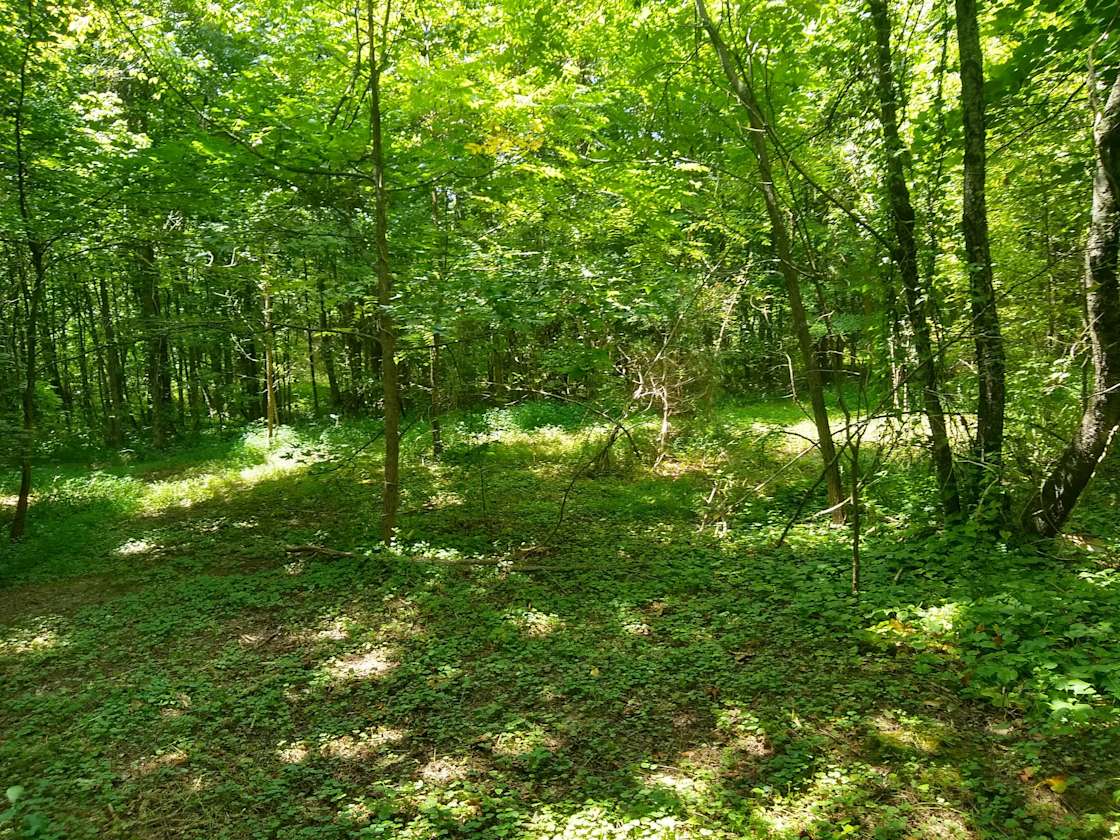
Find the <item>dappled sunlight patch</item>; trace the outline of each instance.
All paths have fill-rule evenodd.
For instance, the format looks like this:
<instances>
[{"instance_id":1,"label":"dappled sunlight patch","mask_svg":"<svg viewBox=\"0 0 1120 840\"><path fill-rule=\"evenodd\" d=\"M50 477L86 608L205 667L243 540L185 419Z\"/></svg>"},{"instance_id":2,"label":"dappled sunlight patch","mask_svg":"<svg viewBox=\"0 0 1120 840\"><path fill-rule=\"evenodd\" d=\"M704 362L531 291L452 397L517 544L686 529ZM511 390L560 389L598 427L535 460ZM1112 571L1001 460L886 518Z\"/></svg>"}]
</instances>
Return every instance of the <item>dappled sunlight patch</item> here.
<instances>
[{"instance_id":1,"label":"dappled sunlight patch","mask_svg":"<svg viewBox=\"0 0 1120 840\"><path fill-rule=\"evenodd\" d=\"M907 646L946 653L954 651L953 636L963 611L963 606L955 601L927 607L915 606L902 609L878 610L878 614L888 616L869 628L870 633L884 643Z\"/></svg>"},{"instance_id":2,"label":"dappled sunlight patch","mask_svg":"<svg viewBox=\"0 0 1120 840\"><path fill-rule=\"evenodd\" d=\"M420 767L417 775L428 784L445 785L453 782L462 781L469 777L471 770L470 764L464 759L451 756L441 756L432 759Z\"/></svg>"},{"instance_id":3,"label":"dappled sunlight patch","mask_svg":"<svg viewBox=\"0 0 1120 840\"><path fill-rule=\"evenodd\" d=\"M322 756L338 760L354 761L373 756L387 747L398 743L404 740L405 734L403 730L387 727L380 727L366 730L356 730L350 733L336 736L324 736L319 740L318 751Z\"/></svg>"},{"instance_id":4,"label":"dappled sunlight patch","mask_svg":"<svg viewBox=\"0 0 1120 840\"><path fill-rule=\"evenodd\" d=\"M277 747L276 754L277 758L282 762L288 764L296 764L304 762L310 756L310 750L306 742L300 741L294 742L283 742Z\"/></svg>"},{"instance_id":5,"label":"dappled sunlight patch","mask_svg":"<svg viewBox=\"0 0 1120 840\"><path fill-rule=\"evenodd\" d=\"M898 749L908 749L929 754L937 753L940 749L945 735L943 727L900 712L885 712L876 715L870 719L868 723L874 738L885 745Z\"/></svg>"},{"instance_id":6,"label":"dappled sunlight patch","mask_svg":"<svg viewBox=\"0 0 1120 840\"><path fill-rule=\"evenodd\" d=\"M132 763L127 774L130 778L137 778L150 775L166 768L180 767L188 763L189 757L187 752L179 748L175 748L165 752L158 752Z\"/></svg>"},{"instance_id":7,"label":"dappled sunlight patch","mask_svg":"<svg viewBox=\"0 0 1120 840\"><path fill-rule=\"evenodd\" d=\"M538 808L530 819L524 836L565 840L579 838L593 838L597 840L679 840L693 836L693 832L683 826L678 818L671 815L642 818L627 817L604 803L589 802L574 813L567 813L563 808L548 805Z\"/></svg>"},{"instance_id":8,"label":"dappled sunlight patch","mask_svg":"<svg viewBox=\"0 0 1120 840\"><path fill-rule=\"evenodd\" d=\"M159 548L158 544L152 542L146 539L129 539L118 547L114 553L122 557L127 557L145 554L149 553Z\"/></svg>"},{"instance_id":9,"label":"dappled sunlight patch","mask_svg":"<svg viewBox=\"0 0 1120 840\"><path fill-rule=\"evenodd\" d=\"M392 652L385 648L378 647L367 651L333 659L324 666L323 672L331 681L339 682L377 677L387 673L397 666L397 662Z\"/></svg>"},{"instance_id":10,"label":"dappled sunlight patch","mask_svg":"<svg viewBox=\"0 0 1120 840\"><path fill-rule=\"evenodd\" d=\"M633 636L645 637L653 635L653 630L646 619L652 616L660 616L664 611L664 606L659 610L647 608L641 609L635 608L632 604L625 602L617 602L614 604L615 610L615 618L623 633Z\"/></svg>"},{"instance_id":11,"label":"dappled sunlight patch","mask_svg":"<svg viewBox=\"0 0 1120 840\"><path fill-rule=\"evenodd\" d=\"M459 494L451 491L438 491L428 496L422 507L426 510L438 510L463 506L465 503L464 497Z\"/></svg>"},{"instance_id":12,"label":"dappled sunlight patch","mask_svg":"<svg viewBox=\"0 0 1120 840\"><path fill-rule=\"evenodd\" d=\"M356 826L365 826L372 820L375 815L375 811L365 802L361 801L353 801L344 805L340 812L341 817L346 821Z\"/></svg>"},{"instance_id":13,"label":"dappled sunlight patch","mask_svg":"<svg viewBox=\"0 0 1120 840\"><path fill-rule=\"evenodd\" d=\"M849 772L838 766L832 766L815 774L805 789L789 795L775 793L772 805L757 812L761 821L774 832L783 835L796 835L802 832L809 832L814 823L823 820L831 822L830 813L837 802L850 798L857 788L857 782ZM858 826L854 830L843 833L858 833Z\"/></svg>"},{"instance_id":14,"label":"dappled sunlight patch","mask_svg":"<svg viewBox=\"0 0 1120 840\"><path fill-rule=\"evenodd\" d=\"M12 632L6 637L0 640L0 656L16 655L52 651L65 646L68 642L60 633L53 619L45 618L28 627L18 629Z\"/></svg>"},{"instance_id":15,"label":"dappled sunlight patch","mask_svg":"<svg viewBox=\"0 0 1120 840\"><path fill-rule=\"evenodd\" d=\"M527 636L538 638L547 636L564 627L564 621L556 614L543 612L532 608L508 612L505 617L507 621L515 625Z\"/></svg>"},{"instance_id":16,"label":"dappled sunlight patch","mask_svg":"<svg viewBox=\"0 0 1120 840\"><path fill-rule=\"evenodd\" d=\"M911 820L908 837L918 840L970 840L977 836L967 825L960 812L944 804L930 803L920 803L910 806L918 812Z\"/></svg>"},{"instance_id":17,"label":"dappled sunlight patch","mask_svg":"<svg viewBox=\"0 0 1120 840\"><path fill-rule=\"evenodd\" d=\"M643 776L644 783L649 786L670 791L677 796L683 799L698 799L709 793L709 783L702 779L698 779L678 768L664 768L654 767L645 772Z\"/></svg>"},{"instance_id":18,"label":"dappled sunlight patch","mask_svg":"<svg viewBox=\"0 0 1120 840\"><path fill-rule=\"evenodd\" d=\"M1107 550L1107 546L1101 539L1087 535L1083 535L1064 533L1059 536L1065 543L1083 552L1093 554L1098 554Z\"/></svg>"},{"instance_id":19,"label":"dappled sunlight patch","mask_svg":"<svg viewBox=\"0 0 1120 840\"><path fill-rule=\"evenodd\" d=\"M523 727L502 732L495 735L486 734L480 740L489 744L491 752L496 756L507 758L519 758L538 751L557 751L562 745L560 739L546 731L543 727L535 724L528 724Z\"/></svg>"},{"instance_id":20,"label":"dappled sunlight patch","mask_svg":"<svg viewBox=\"0 0 1120 840\"><path fill-rule=\"evenodd\" d=\"M1084 570L1078 573L1078 577L1091 585L1104 589L1115 588L1120 589L1120 568L1111 567L1094 570Z\"/></svg>"},{"instance_id":21,"label":"dappled sunlight patch","mask_svg":"<svg viewBox=\"0 0 1120 840\"><path fill-rule=\"evenodd\" d=\"M175 718L182 717L192 707L192 698L186 692L179 692L175 694L172 702L166 705L161 706L160 711L160 716L164 718Z\"/></svg>"},{"instance_id":22,"label":"dappled sunlight patch","mask_svg":"<svg viewBox=\"0 0 1120 840\"><path fill-rule=\"evenodd\" d=\"M141 501L141 511L148 515L155 515L173 508L188 508L221 496L243 491L263 482L283 477L305 469L323 457L318 451L300 447L297 440L277 443L271 448L256 440L257 432L251 432L246 435L245 451L259 460L254 464L239 466L224 466L218 463L208 465L210 470L181 476L177 478L151 482L144 485Z\"/></svg>"},{"instance_id":23,"label":"dappled sunlight patch","mask_svg":"<svg viewBox=\"0 0 1120 840\"><path fill-rule=\"evenodd\" d=\"M310 641L321 642L330 642L346 640L350 638L350 629L346 620L338 620L321 629L300 634L300 638L306 639Z\"/></svg>"}]
</instances>

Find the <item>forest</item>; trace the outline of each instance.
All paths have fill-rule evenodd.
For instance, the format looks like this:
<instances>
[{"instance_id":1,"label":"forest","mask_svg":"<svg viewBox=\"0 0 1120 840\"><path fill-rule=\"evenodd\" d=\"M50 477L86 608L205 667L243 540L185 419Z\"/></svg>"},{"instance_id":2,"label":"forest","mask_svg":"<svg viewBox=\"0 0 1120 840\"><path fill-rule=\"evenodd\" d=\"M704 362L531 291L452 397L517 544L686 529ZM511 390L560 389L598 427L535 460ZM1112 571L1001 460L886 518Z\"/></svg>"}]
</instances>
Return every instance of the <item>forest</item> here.
<instances>
[{"instance_id":1,"label":"forest","mask_svg":"<svg viewBox=\"0 0 1120 840\"><path fill-rule=\"evenodd\" d=\"M420 0L0 0L0 792L0 838L196 838L200 840L801 838L1103 840L1120 837L1120 392L1120 14L1114 0Z\"/></svg>"}]
</instances>

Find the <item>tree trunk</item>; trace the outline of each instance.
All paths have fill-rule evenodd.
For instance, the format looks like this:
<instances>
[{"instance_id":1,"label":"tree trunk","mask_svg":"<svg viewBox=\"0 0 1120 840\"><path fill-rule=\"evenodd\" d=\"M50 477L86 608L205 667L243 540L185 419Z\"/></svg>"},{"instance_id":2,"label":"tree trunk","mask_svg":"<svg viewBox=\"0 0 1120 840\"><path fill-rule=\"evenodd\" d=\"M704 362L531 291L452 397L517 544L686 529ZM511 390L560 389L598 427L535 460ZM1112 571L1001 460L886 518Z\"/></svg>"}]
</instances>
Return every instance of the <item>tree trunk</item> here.
<instances>
[{"instance_id":1,"label":"tree trunk","mask_svg":"<svg viewBox=\"0 0 1120 840\"><path fill-rule=\"evenodd\" d=\"M21 401L22 411L22 436L20 450L20 482L15 513L10 529L10 539L14 541L22 538L25 533L32 481L32 460L34 448L37 331L40 306L45 289L46 270L45 263L45 248L40 242L32 241L29 245L33 270L33 285L28 295L27 323L25 331L25 347L24 358L25 378Z\"/></svg>"},{"instance_id":2,"label":"tree trunk","mask_svg":"<svg viewBox=\"0 0 1120 840\"><path fill-rule=\"evenodd\" d=\"M381 529L382 541L389 543L395 534L399 499L399 432L401 407L396 356L396 330L390 309L393 295L393 279L390 269L387 235L387 194L385 186L385 167L381 119L380 82L382 67L375 46L376 32L373 0L367 0L366 11L369 44L370 132L375 188L375 234L378 313L378 334L381 351L381 364L384 410L384 432L385 450ZM382 53L387 40L388 11L388 5L382 23Z\"/></svg>"},{"instance_id":3,"label":"tree trunk","mask_svg":"<svg viewBox=\"0 0 1120 840\"><path fill-rule=\"evenodd\" d=\"M1106 454L1120 422L1120 283L1118 279L1118 252L1120 248L1120 77L1118 73L1104 109L1097 117L1094 132L1096 156L1091 217L1087 240L1084 282L1088 311L1095 384L1084 411L1080 426L1049 476L1028 502L1022 515L1022 525L1028 531L1043 536L1053 536L1065 524L1099 463Z\"/></svg>"},{"instance_id":4,"label":"tree trunk","mask_svg":"<svg viewBox=\"0 0 1120 840\"><path fill-rule=\"evenodd\" d=\"M974 484L977 502L988 487L999 483L1001 478L1005 404L1005 358L993 282L986 208L986 138L983 63L975 0L955 0L960 61L962 115L964 130L964 167L962 228L969 274L972 323L979 381L975 456L978 466Z\"/></svg>"},{"instance_id":5,"label":"tree trunk","mask_svg":"<svg viewBox=\"0 0 1120 840\"><path fill-rule=\"evenodd\" d=\"M22 538L25 533L32 481L32 460L34 449L37 326L40 304L46 288L46 259L47 247L36 233L29 197L27 158L23 143L28 64L35 41L34 28L29 9L25 43L18 75L18 94L13 115L14 142L18 207L26 245L31 258L33 273L33 284L29 293L24 279L22 286L27 305L27 323L25 331L24 378L21 401L22 415L22 432L20 444L20 482L15 513L10 528L10 539L14 541Z\"/></svg>"},{"instance_id":6,"label":"tree trunk","mask_svg":"<svg viewBox=\"0 0 1120 840\"><path fill-rule=\"evenodd\" d=\"M272 324L272 297L266 281L262 290L265 357L265 397L267 432L268 440L271 444L278 421L275 362L274 334Z\"/></svg>"},{"instance_id":7,"label":"tree trunk","mask_svg":"<svg viewBox=\"0 0 1120 840\"><path fill-rule=\"evenodd\" d=\"M815 355L796 270L792 261L788 227L775 189L766 140L766 124L752 87L736 70L733 58L707 11L704 0L695 0L698 15L717 53L724 72L736 95L748 114L751 140L757 161L759 181L771 227L771 234L780 269L786 284L792 318L803 363L806 369L806 379L823 462L829 502L833 509L833 521L842 522L845 516L845 494L824 398L821 376Z\"/></svg>"},{"instance_id":8,"label":"tree trunk","mask_svg":"<svg viewBox=\"0 0 1120 840\"><path fill-rule=\"evenodd\" d=\"M342 402L335 368L332 348L333 342L329 332L329 327L324 298L324 282L321 274L318 274L316 284L319 307L319 325L321 333L319 343L320 353L327 376L330 395L330 403L333 408L339 408Z\"/></svg>"},{"instance_id":9,"label":"tree trunk","mask_svg":"<svg viewBox=\"0 0 1120 840\"><path fill-rule=\"evenodd\" d=\"M915 238L915 216L903 166L904 147L898 133L897 92L893 75L890 39L890 24L886 0L868 0L876 41L876 59L881 122L884 140L886 187L896 239L894 258L901 277L918 360L924 408L929 423L933 457L938 479L943 510L947 518L955 518L960 512L961 508L947 428L939 391L939 378L926 308L929 295L919 276L917 248Z\"/></svg>"},{"instance_id":10,"label":"tree trunk","mask_svg":"<svg viewBox=\"0 0 1120 840\"><path fill-rule=\"evenodd\" d=\"M106 347L105 355L107 372L109 399L109 409L106 427L106 436L108 445L113 448L119 448L123 442L123 424L127 411L124 394L124 376L122 368L120 349L117 344L109 295L106 281L103 275L98 280L101 325Z\"/></svg>"},{"instance_id":11,"label":"tree trunk","mask_svg":"<svg viewBox=\"0 0 1120 840\"><path fill-rule=\"evenodd\" d=\"M31 499L31 457L35 450L35 412L36 348L38 336L39 307L43 297L47 277L44 246L33 241L30 245L31 257L31 267L35 274L28 301L27 324L24 352L24 364L26 376L21 400L24 420L24 433L20 442L19 459L19 495L16 501L16 516L11 522L10 536L12 540L19 540L27 530L27 512Z\"/></svg>"},{"instance_id":12,"label":"tree trunk","mask_svg":"<svg viewBox=\"0 0 1120 840\"><path fill-rule=\"evenodd\" d=\"M151 412L151 443L156 450L164 447L167 442L170 375L167 366L168 354L167 339L161 320L161 309L159 295L159 275L154 249L150 242L144 242L136 248L138 283L137 292L140 304L146 338L148 393Z\"/></svg>"}]
</instances>

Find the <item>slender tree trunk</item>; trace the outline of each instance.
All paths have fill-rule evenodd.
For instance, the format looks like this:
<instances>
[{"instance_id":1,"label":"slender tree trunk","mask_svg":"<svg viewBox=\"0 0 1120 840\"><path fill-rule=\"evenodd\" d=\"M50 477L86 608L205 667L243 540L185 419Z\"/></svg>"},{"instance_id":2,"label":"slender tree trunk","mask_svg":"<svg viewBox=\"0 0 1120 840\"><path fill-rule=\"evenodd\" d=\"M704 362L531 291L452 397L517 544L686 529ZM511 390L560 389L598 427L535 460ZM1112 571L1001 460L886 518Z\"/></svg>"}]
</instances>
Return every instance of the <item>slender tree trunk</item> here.
<instances>
[{"instance_id":1,"label":"slender tree trunk","mask_svg":"<svg viewBox=\"0 0 1120 840\"><path fill-rule=\"evenodd\" d=\"M1103 110L1097 117L1094 132L1096 160L1084 279L1095 381L1078 430L1051 473L1027 504L1022 515L1022 524L1027 531L1043 536L1055 535L1068 519L1099 463L1107 453L1120 422L1120 282L1118 278L1118 253L1120 249L1120 77L1118 73Z\"/></svg>"},{"instance_id":2,"label":"slender tree trunk","mask_svg":"<svg viewBox=\"0 0 1120 840\"><path fill-rule=\"evenodd\" d=\"M833 521L842 522L845 516L845 493L825 402L821 375L815 355L797 273L792 261L788 226L775 188L766 139L766 124L752 87L737 71L732 56L709 15L703 0L695 0L698 15L716 51L725 74L735 94L748 113L751 140L757 161L759 184L767 210L775 252L786 285L794 328L806 373L806 380L824 468L829 501L833 509Z\"/></svg>"},{"instance_id":3,"label":"slender tree trunk","mask_svg":"<svg viewBox=\"0 0 1120 840\"><path fill-rule=\"evenodd\" d=\"M318 295L320 338L319 344L322 361L327 375L331 406L337 408L341 405L342 400L337 379L333 355L333 342L329 332L329 326L324 297L324 282L321 273L317 277L316 286Z\"/></svg>"},{"instance_id":4,"label":"slender tree trunk","mask_svg":"<svg viewBox=\"0 0 1120 840\"><path fill-rule=\"evenodd\" d=\"M993 281L986 207L986 137L983 63L977 15L976 0L955 0L956 20L960 59L962 117L964 128L964 169L962 225L969 276L972 323L979 380L975 456L978 466L974 487L977 502L989 486L998 485L1001 480L1005 405L1005 359Z\"/></svg>"},{"instance_id":5,"label":"slender tree trunk","mask_svg":"<svg viewBox=\"0 0 1120 840\"><path fill-rule=\"evenodd\" d=\"M155 260L155 252L150 242L144 242L136 248L137 268L139 281L137 290L147 341L147 363L148 395L150 404L151 440L153 448L160 449L166 445L169 419L168 415L170 378L167 366L168 355L167 338L161 322L161 310L159 294L159 272Z\"/></svg>"},{"instance_id":6,"label":"slender tree trunk","mask_svg":"<svg viewBox=\"0 0 1120 840\"><path fill-rule=\"evenodd\" d=\"M198 432L202 426L204 403L204 391L202 383L202 349L193 342L188 346L187 361L188 395L190 410L192 432Z\"/></svg>"},{"instance_id":7,"label":"slender tree trunk","mask_svg":"<svg viewBox=\"0 0 1120 840\"><path fill-rule=\"evenodd\" d=\"M29 5L24 47L18 74L18 94L13 114L14 143L16 171L17 200L26 245L31 258L33 273L31 290L27 291L26 280L21 284L24 297L27 302L27 323L24 332L24 379L21 398L22 420L22 432L20 444L20 482L15 513L10 528L10 539L14 541L22 538L25 534L32 482L32 462L34 447L37 330L40 304L46 288L46 256L47 248L37 234L29 197L27 155L23 145L28 66L36 38L31 9Z\"/></svg>"},{"instance_id":8,"label":"slender tree trunk","mask_svg":"<svg viewBox=\"0 0 1120 840\"><path fill-rule=\"evenodd\" d=\"M343 325L348 330L344 335L344 344L345 358L350 376L350 386L344 394L345 411L352 415L357 415L361 410L363 399L363 382L364 378L362 362L362 341L354 332L361 330L354 301L345 301L340 304Z\"/></svg>"},{"instance_id":9,"label":"slender tree trunk","mask_svg":"<svg viewBox=\"0 0 1120 840\"><path fill-rule=\"evenodd\" d=\"M123 424L127 411L124 394L124 376L122 368L120 349L117 344L109 294L104 275L98 277L98 287L101 325L106 347L105 353L109 396L109 410L107 420L106 437L110 447L119 448L123 442Z\"/></svg>"},{"instance_id":10,"label":"slender tree trunk","mask_svg":"<svg viewBox=\"0 0 1120 840\"><path fill-rule=\"evenodd\" d=\"M306 331L307 355L312 389L313 405L313 412L315 417L320 416L320 408L315 357L313 331L309 326ZM303 298L305 317L310 317L310 311L307 293L305 292ZM306 256L303 261L304 282L306 286L308 276Z\"/></svg>"},{"instance_id":11,"label":"slender tree trunk","mask_svg":"<svg viewBox=\"0 0 1120 840\"><path fill-rule=\"evenodd\" d=\"M384 409L384 434L385 448L383 502L381 525L382 539L388 544L395 534L399 499L399 440L401 407L396 356L396 329L392 316L393 279L390 269L388 245L387 196L385 185L385 165L383 144L380 82L388 27L389 8L387 0L381 28L382 54L379 59L375 45L377 38L373 0L367 0L366 9L369 46L370 133L375 187L375 233L378 312L378 333L381 351L381 363Z\"/></svg>"},{"instance_id":12,"label":"slender tree trunk","mask_svg":"<svg viewBox=\"0 0 1120 840\"><path fill-rule=\"evenodd\" d=\"M430 404L432 445L433 456L438 459L443 455L442 435L440 414L441 410L440 389L440 354L441 334L438 324L438 320L442 315L443 288L447 274L448 241L446 200L439 188L434 188L431 195L432 218L440 233L441 248L440 252L438 284L439 282L438 297L441 305L437 308L437 326L432 329L429 367Z\"/></svg>"},{"instance_id":13,"label":"slender tree trunk","mask_svg":"<svg viewBox=\"0 0 1120 840\"><path fill-rule=\"evenodd\" d=\"M45 248L40 242L32 241L29 245L33 270L32 287L28 295L27 322L25 332L24 364L25 378L21 401L22 413L22 437L20 449L20 482L15 513L10 529L10 537L13 541L21 539L25 534L32 482L32 462L34 447L36 368L37 332L40 307L46 284Z\"/></svg>"},{"instance_id":14,"label":"slender tree trunk","mask_svg":"<svg viewBox=\"0 0 1120 840\"><path fill-rule=\"evenodd\" d=\"M263 309L265 357L266 416L268 440L271 444L278 421L276 386L274 338L272 323L272 297L266 281L263 290Z\"/></svg>"},{"instance_id":15,"label":"slender tree trunk","mask_svg":"<svg viewBox=\"0 0 1120 840\"><path fill-rule=\"evenodd\" d=\"M76 321L79 381L81 390L80 399L83 416L87 429L94 429L95 421L93 402L92 383L87 355L86 328L84 316L84 310L81 297L75 295L74 302L74 310Z\"/></svg>"},{"instance_id":16,"label":"slender tree trunk","mask_svg":"<svg viewBox=\"0 0 1120 840\"><path fill-rule=\"evenodd\" d=\"M924 408L929 423L933 457L939 484L942 507L947 518L955 518L960 512L961 508L945 416L940 397L938 372L927 313L929 290L924 287L918 272L918 256L915 235L915 217L904 169L905 149L898 133L897 91L893 74L890 40L890 24L886 0L868 0L876 41L876 59L881 122L884 140L886 187L896 239L894 258L900 273L919 366Z\"/></svg>"}]
</instances>

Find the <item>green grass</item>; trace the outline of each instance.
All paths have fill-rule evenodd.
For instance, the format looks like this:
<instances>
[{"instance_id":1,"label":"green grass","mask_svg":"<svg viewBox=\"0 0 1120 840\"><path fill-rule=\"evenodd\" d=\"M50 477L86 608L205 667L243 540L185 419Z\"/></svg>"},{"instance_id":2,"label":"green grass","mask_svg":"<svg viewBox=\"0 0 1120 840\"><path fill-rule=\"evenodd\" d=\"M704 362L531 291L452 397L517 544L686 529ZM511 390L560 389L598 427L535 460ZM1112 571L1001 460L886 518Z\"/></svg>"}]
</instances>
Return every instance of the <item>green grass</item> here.
<instances>
[{"instance_id":1,"label":"green grass","mask_svg":"<svg viewBox=\"0 0 1120 840\"><path fill-rule=\"evenodd\" d=\"M401 541L392 551L376 548L379 465L375 447L350 455L376 432L376 424L285 431L271 451L257 430L152 461L42 470L28 541L0 552L0 785L15 803L0 815L0 837L243 838L1116 837L1120 765L1119 573L1108 511L1116 483L1102 479L1081 521L1097 536L1090 548L1059 542L1046 556L958 531L928 536L924 472L897 463L870 492L863 594L847 595L847 534L816 519L795 528L782 550L772 543L816 473L810 458L753 492L799 448L779 430L803 419L791 405L726 406L682 425L674 458L655 469L616 446L611 459L570 478L599 451L607 430L579 409L538 404L447 419L445 458L433 462L419 425L407 435ZM352 557L290 555L284 546L311 543L354 552Z\"/></svg>"}]
</instances>

